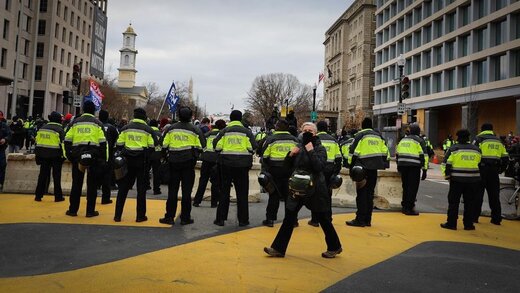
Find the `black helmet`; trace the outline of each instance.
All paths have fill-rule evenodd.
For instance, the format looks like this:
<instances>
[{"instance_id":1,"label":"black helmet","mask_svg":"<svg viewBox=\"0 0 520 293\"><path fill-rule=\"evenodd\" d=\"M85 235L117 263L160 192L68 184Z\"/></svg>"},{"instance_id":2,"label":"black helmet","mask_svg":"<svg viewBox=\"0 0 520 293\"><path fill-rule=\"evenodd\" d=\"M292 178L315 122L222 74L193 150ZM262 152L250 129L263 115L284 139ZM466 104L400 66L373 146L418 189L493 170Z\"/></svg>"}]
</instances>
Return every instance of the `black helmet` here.
<instances>
[{"instance_id":1,"label":"black helmet","mask_svg":"<svg viewBox=\"0 0 520 293\"><path fill-rule=\"evenodd\" d=\"M366 176L365 172L362 166L356 165L358 166L354 166L350 171L350 176L354 182L360 182L364 180Z\"/></svg>"},{"instance_id":2,"label":"black helmet","mask_svg":"<svg viewBox=\"0 0 520 293\"><path fill-rule=\"evenodd\" d=\"M128 170L125 158L121 156L118 156L114 158L114 163L113 161L114 167L114 173L116 180L119 180L125 177L128 172Z\"/></svg>"},{"instance_id":3,"label":"black helmet","mask_svg":"<svg viewBox=\"0 0 520 293\"><path fill-rule=\"evenodd\" d=\"M332 175L329 182L330 182L330 188L333 189L337 189L341 187L343 181L341 175L337 174L338 175Z\"/></svg>"},{"instance_id":4,"label":"black helmet","mask_svg":"<svg viewBox=\"0 0 520 293\"><path fill-rule=\"evenodd\" d=\"M272 194L276 191L276 187L275 187L273 179L271 174L265 171L263 171L259 174L258 179L258 181L261 187L262 186L264 188L267 193Z\"/></svg>"},{"instance_id":5,"label":"black helmet","mask_svg":"<svg viewBox=\"0 0 520 293\"><path fill-rule=\"evenodd\" d=\"M313 180L312 174L303 170L295 170L289 179L289 189L293 197L302 197L306 198L311 196L314 192L315 186Z\"/></svg>"}]
</instances>

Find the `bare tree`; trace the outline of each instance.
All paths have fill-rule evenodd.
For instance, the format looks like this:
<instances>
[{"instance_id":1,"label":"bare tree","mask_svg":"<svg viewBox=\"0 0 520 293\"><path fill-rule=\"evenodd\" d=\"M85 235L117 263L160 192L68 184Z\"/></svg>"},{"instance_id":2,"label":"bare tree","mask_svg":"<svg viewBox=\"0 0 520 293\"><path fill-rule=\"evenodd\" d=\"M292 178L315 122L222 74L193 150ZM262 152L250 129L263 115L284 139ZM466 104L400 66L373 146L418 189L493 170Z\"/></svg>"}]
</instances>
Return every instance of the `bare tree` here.
<instances>
[{"instance_id":1,"label":"bare tree","mask_svg":"<svg viewBox=\"0 0 520 293\"><path fill-rule=\"evenodd\" d=\"M248 94L246 102L248 107L248 111L254 116L258 116L262 119L253 118L252 121L264 121L270 117L274 109L277 109L279 106L284 105L286 100L289 100L289 105L293 107L296 117L300 123L304 122L303 119L310 110L312 101L312 91L311 86L300 83L294 75L283 73L273 73L256 77Z\"/></svg>"}]
</instances>

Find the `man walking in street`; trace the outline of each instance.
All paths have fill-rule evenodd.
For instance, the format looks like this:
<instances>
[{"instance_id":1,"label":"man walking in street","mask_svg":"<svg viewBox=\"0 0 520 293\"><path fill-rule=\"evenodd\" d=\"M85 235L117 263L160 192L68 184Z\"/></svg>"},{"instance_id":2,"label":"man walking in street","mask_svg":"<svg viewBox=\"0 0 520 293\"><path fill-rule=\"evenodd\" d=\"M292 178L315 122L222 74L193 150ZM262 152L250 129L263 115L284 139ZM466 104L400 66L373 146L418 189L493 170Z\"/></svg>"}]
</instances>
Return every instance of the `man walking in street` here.
<instances>
[{"instance_id":1,"label":"man walking in street","mask_svg":"<svg viewBox=\"0 0 520 293\"><path fill-rule=\"evenodd\" d=\"M338 143L335 138L327 133L328 129L328 125L326 121L319 121L317 124L318 136L320 140L322 145L325 147L327 155L327 161L323 172L330 199L330 205L332 200L332 189L330 185L330 181L332 177L337 175L341 171L342 163L342 157L340 149ZM308 224L315 227L319 227L319 223L314 212L311 215L311 220L309 220ZM332 221L332 209L330 209L330 218Z\"/></svg>"},{"instance_id":2,"label":"man walking in street","mask_svg":"<svg viewBox=\"0 0 520 293\"><path fill-rule=\"evenodd\" d=\"M401 204L402 206L402 213L406 215L413 216L420 215L415 209L415 203L420 182L420 180L426 180L429 159L425 142L420 136L420 127L416 124L412 124L409 128L410 134L400 140L397 146L396 152L397 168L401 176L403 195ZM422 177L421 174L421 167L422 169Z\"/></svg>"},{"instance_id":3,"label":"man walking in street","mask_svg":"<svg viewBox=\"0 0 520 293\"><path fill-rule=\"evenodd\" d=\"M213 129L205 134L206 142L206 147L201 155L202 163L200 171L199 185L194 199L193 206L199 207L203 199L208 181L212 178L211 184L211 207L216 209L220 195L219 173L216 166L217 160L217 154L214 150L213 145L213 141L220 131L226 127L226 124L224 120L217 120Z\"/></svg>"},{"instance_id":4,"label":"man walking in street","mask_svg":"<svg viewBox=\"0 0 520 293\"><path fill-rule=\"evenodd\" d=\"M478 220L481 213L484 194L484 191L487 191L489 201L489 205L491 209L491 224L500 225L502 220L500 199L499 196L500 185L499 174L503 172L508 164L509 158L504 145L502 143L495 135L493 131L493 125L489 123L484 123L481 127L481 132L476 138L474 144L482 151L482 158L479 166L482 182L481 188L475 203L474 223L478 223Z\"/></svg>"},{"instance_id":5,"label":"man walking in street","mask_svg":"<svg viewBox=\"0 0 520 293\"><path fill-rule=\"evenodd\" d=\"M168 198L166 204L166 212L164 217L159 220L162 224L174 225L175 215L177 210L178 192L182 181L181 217L181 225L187 225L195 222L191 217L191 194L195 178L195 172L194 170L199 154L206 145L205 139L200 129L191 123L192 111L189 107L181 107L179 110L179 117L180 121L168 127L165 133L162 145L164 151L168 151L168 158L170 170L170 179L168 187Z\"/></svg>"},{"instance_id":6,"label":"man walking in street","mask_svg":"<svg viewBox=\"0 0 520 293\"><path fill-rule=\"evenodd\" d=\"M442 228L447 229L456 230L461 196L463 196L464 204L464 214L463 218L464 230L476 230L473 222L475 218L475 205L481 186L481 180L479 166L481 159L481 152L479 148L469 142L470 134L467 129L462 129L457 132L457 143L447 150L444 160L441 166L441 170L446 179L449 180L449 184L447 222L440 224Z\"/></svg>"},{"instance_id":7,"label":"man walking in street","mask_svg":"<svg viewBox=\"0 0 520 293\"><path fill-rule=\"evenodd\" d=\"M148 173L148 158L158 143L154 136L153 130L146 123L147 118L146 111L142 108L136 108L134 111L134 119L128 124L123 127L117 141L117 146L118 150L126 160L128 172L122 181L121 179L117 197L114 221L120 223L127 195L129 190L135 181L137 181L137 203L136 222L140 222L147 221L146 212L146 189Z\"/></svg>"},{"instance_id":8,"label":"man walking in street","mask_svg":"<svg viewBox=\"0 0 520 293\"><path fill-rule=\"evenodd\" d=\"M107 147L105 134L103 129L103 125L94 115L96 109L93 101L85 101L83 105L83 115L72 122L65 136L65 152L66 156L72 163L72 184L70 196L70 206L66 213L69 216L76 216L80 205L80 200L84 177L84 172L88 169L87 182L87 202L86 217L94 217L99 215L99 212L95 210L98 183L99 169L102 165L106 164L107 156Z\"/></svg>"},{"instance_id":9,"label":"man walking in street","mask_svg":"<svg viewBox=\"0 0 520 293\"><path fill-rule=\"evenodd\" d=\"M361 166L364 170L365 174L366 184L362 186L357 186L356 191L357 194L356 199L357 210L355 219L345 223L350 226L360 227L371 226L374 192L377 181L377 170L385 169L389 167L389 152L385 142L380 134L372 129L372 120L366 117L362 122L362 130L357 133L349 151L349 166L351 171L354 166Z\"/></svg>"},{"instance_id":10,"label":"man walking in street","mask_svg":"<svg viewBox=\"0 0 520 293\"><path fill-rule=\"evenodd\" d=\"M249 225L248 195L249 189L249 171L252 166L252 155L257 146L254 136L248 128L245 128L241 122L242 118L242 112L238 110L233 110L230 115L231 122L224 128L214 140L213 143L215 149L219 154L218 161L222 170L222 184L221 197L218 205L216 219L213 224L220 226L224 226L225 220L227 220L230 201L230 194L231 184L233 183L235 187L237 200L237 214L240 227Z\"/></svg>"},{"instance_id":11,"label":"man walking in street","mask_svg":"<svg viewBox=\"0 0 520 293\"><path fill-rule=\"evenodd\" d=\"M271 175L276 187L274 192L270 193L266 210L266 219L262 223L264 226L273 227L277 217L280 201L285 201L289 193L288 181L291 174L289 169L284 166L284 161L287 155L294 147L298 146L299 142L297 138L291 135L288 131L289 125L286 120L279 120L276 125L273 134L268 137L263 145L258 147L263 149L262 154L262 169L266 171Z\"/></svg>"},{"instance_id":12,"label":"man walking in street","mask_svg":"<svg viewBox=\"0 0 520 293\"><path fill-rule=\"evenodd\" d=\"M36 163L40 166L40 172L38 178L37 186L35 192L35 201L41 201L44 194L47 189L47 185L50 180L51 168L54 185L54 190L55 202L59 202L64 201L61 185L61 173L63 161L63 152L62 145L65 135L61 123L62 117L60 113L54 111L48 117L50 122L41 128L38 132L36 137L35 154Z\"/></svg>"}]
</instances>

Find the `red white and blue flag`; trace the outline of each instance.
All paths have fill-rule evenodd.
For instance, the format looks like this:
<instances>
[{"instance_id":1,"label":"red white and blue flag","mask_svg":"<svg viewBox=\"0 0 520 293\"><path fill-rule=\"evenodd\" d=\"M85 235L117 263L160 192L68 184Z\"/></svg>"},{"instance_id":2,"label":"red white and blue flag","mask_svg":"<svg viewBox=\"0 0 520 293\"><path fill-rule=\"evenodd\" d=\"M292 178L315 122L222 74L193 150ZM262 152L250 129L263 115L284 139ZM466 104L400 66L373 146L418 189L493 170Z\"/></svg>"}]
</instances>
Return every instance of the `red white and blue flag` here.
<instances>
[{"instance_id":1,"label":"red white and blue flag","mask_svg":"<svg viewBox=\"0 0 520 293\"><path fill-rule=\"evenodd\" d=\"M98 84L93 80L92 79L89 81L90 85L89 95L84 97L84 102L88 100L92 101L96 107L96 111L99 111L101 108L102 102L104 98L104 96L99 88Z\"/></svg>"}]
</instances>

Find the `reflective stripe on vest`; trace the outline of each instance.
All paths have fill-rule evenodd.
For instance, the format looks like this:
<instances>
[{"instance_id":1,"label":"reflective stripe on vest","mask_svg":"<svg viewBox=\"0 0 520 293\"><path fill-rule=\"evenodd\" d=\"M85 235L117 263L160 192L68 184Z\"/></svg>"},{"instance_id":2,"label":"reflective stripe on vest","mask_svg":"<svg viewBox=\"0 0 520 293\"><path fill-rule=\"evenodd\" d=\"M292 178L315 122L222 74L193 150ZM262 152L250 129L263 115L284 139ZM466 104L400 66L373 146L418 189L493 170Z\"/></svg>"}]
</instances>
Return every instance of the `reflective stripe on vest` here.
<instances>
[{"instance_id":1,"label":"reflective stripe on vest","mask_svg":"<svg viewBox=\"0 0 520 293\"><path fill-rule=\"evenodd\" d=\"M61 147L61 141L59 133L51 129L41 129L37 132L36 139L36 146L39 147L54 149L60 149ZM59 125L60 124L54 123L55 124ZM51 124L52 122L48 123Z\"/></svg>"},{"instance_id":2,"label":"reflective stripe on vest","mask_svg":"<svg viewBox=\"0 0 520 293\"><path fill-rule=\"evenodd\" d=\"M221 151L221 154L228 155L250 155L253 151L251 143L246 133L240 132L225 132L222 138L220 138L215 149L217 151ZM242 126L242 124L238 121L231 121L227 127Z\"/></svg>"},{"instance_id":3,"label":"reflective stripe on vest","mask_svg":"<svg viewBox=\"0 0 520 293\"><path fill-rule=\"evenodd\" d=\"M263 157L275 161L283 161L285 158L288 152L290 152L292 148L298 145L296 141L292 140L275 140L269 144L263 154ZM290 133L286 131L278 131L273 134L275 136L279 134L285 134L290 135Z\"/></svg>"},{"instance_id":4,"label":"reflective stripe on vest","mask_svg":"<svg viewBox=\"0 0 520 293\"><path fill-rule=\"evenodd\" d=\"M499 139L495 137L496 138L485 138L479 143L479 147L482 153L482 159L494 159L499 160L503 158L509 156L503 144ZM477 136L488 135L494 135L493 131L483 131Z\"/></svg>"},{"instance_id":5,"label":"reflective stripe on vest","mask_svg":"<svg viewBox=\"0 0 520 293\"><path fill-rule=\"evenodd\" d=\"M71 142L73 146L86 145L98 146L102 143L106 141L105 135L101 126L93 122L76 122L78 123L73 123L72 127L68 131L65 138L65 141ZM94 117L93 115L86 113L81 116L89 116Z\"/></svg>"},{"instance_id":6,"label":"reflective stripe on vest","mask_svg":"<svg viewBox=\"0 0 520 293\"><path fill-rule=\"evenodd\" d=\"M171 151L181 151L190 149L195 148L202 148L200 140L198 134L192 131L184 129L171 129L166 135L163 142L163 149L168 149Z\"/></svg>"},{"instance_id":7,"label":"reflective stripe on vest","mask_svg":"<svg viewBox=\"0 0 520 293\"><path fill-rule=\"evenodd\" d=\"M128 128L121 132L118 138L117 143L118 146L124 146L126 149L136 151L143 150L147 148L154 148L154 141L152 135L148 132L144 130L132 128ZM134 119L130 122L145 124L147 123L140 119Z\"/></svg>"}]
</instances>

